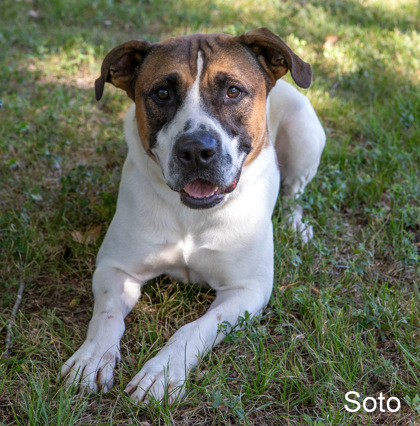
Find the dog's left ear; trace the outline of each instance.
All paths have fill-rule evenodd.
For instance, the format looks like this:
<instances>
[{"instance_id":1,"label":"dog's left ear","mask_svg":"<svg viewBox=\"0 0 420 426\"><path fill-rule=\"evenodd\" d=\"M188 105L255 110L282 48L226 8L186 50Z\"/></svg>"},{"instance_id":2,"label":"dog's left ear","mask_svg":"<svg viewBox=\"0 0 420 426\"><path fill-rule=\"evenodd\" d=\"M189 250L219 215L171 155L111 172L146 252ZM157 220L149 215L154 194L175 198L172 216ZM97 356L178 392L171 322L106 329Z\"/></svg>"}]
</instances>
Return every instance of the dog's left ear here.
<instances>
[{"instance_id":1,"label":"dog's left ear","mask_svg":"<svg viewBox=\"0 0 420 426\"><path fill-rule=\"evenodd\" d=\"M134 85L139 67L144 58L150 49L152 44L144 40L131 40L116 47L109 52L102 63L101 71L101 75L95 82L95 90L96 100L99 101L102 97L104 90L105 83L108 82L121 89L126 91L129 97L134 101Z\"/></svg>"},{"instance_id":2,"label":"dog's left ear","mask_svg":"<svg viewBox=\"0 0 420 426\"><path fill-rule=\"evenodd\" d=\"M311 66L298 57L287 45L282 39L266 28L261 28L250 32L235 38L241 43L249 47L255 55L263 68L269 76L272 86L274 86L277 80L287 73L290 70L291 75L296 84L302 88L307 88L311 85L312 71Z\"/></svg>"}]
</instances>

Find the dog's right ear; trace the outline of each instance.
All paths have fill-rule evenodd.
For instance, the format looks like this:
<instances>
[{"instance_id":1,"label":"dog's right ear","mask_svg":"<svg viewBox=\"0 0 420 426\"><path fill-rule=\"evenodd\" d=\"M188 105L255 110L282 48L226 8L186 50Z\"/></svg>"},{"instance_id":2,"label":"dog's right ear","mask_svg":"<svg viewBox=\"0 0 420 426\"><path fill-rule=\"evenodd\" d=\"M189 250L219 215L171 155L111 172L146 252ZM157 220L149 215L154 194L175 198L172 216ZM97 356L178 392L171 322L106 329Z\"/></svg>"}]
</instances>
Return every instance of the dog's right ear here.
<instances>
[{"instance_id":1,"label":"dog's right ear","mask_svg":"<svg viewBox=\"0 0 420 426\"><path fill-rule=\"evenodd\" d=\"M130 98L134 101L134 85L138 72L139 66L151 48L152 44L144 40L131 40L116 47L109 52L102 63L101 71L101 75L95 82L95 90L96 100L99 101L102 97L104 90L105 83L109 82L125 91Z\"/></svg>"}]
</instances>

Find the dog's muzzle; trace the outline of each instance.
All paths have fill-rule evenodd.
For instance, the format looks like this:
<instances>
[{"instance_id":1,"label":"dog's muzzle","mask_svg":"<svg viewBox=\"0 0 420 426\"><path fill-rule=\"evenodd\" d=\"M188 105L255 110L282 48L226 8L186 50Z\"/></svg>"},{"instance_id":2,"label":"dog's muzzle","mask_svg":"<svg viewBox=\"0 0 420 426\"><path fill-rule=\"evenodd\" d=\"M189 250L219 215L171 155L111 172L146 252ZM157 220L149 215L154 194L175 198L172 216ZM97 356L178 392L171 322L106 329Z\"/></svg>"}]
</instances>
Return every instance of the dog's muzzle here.
<instances>
[{"instance_id":1,"label":"dog's muzzle","mask_svg":"<svg viewBox=\"0 0 420 426\"><path fill-rule=\"evenodd\" d=\"M175 143L173 151L173 155L177 170L180 175L182 183L179 190L182 202L187 206L194 209L201 209L214 207L222 201L225 194L231 192L236 188L240 175L240 171L236 175L234 179L226 185L223 171L232 168L231 160L230 156L223 155L220 141L212 133L205 131L199 131L181 135Z\"/></svg>"}]
</instances>

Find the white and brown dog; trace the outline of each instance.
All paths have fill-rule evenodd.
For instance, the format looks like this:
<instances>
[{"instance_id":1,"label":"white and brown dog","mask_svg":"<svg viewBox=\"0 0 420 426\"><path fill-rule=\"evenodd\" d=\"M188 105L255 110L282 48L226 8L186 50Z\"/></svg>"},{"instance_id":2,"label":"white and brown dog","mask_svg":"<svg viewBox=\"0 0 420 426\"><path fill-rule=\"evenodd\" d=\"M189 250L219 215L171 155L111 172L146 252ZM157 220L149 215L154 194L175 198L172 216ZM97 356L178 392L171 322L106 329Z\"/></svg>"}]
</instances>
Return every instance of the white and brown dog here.
<instances>
[{"instance_id":1,"label":"white and brown dog","mask_svg":"<svg viewBox=\"0 0 420 426\"><path fill-rule=\"evenodd\" d=\"M143 283L164 273L186 283L206 283L216 290L216 298L205 315L179 329L155 357L149 360L127 386L126 391L135 402L149 401L151 395L160 401L168 391L170 400L179 396L189 371L197 365L198 359L224 338L218 327L224 321L234 324L246 311L252 315L259 314L269 301L273 284L273 234L271 218L278 194L281 174L284 196L293 198L302 191L316 173L325 141L324 131L309 101L290 84L278 80L289 71L298 86L308 88L311 81L311 66L300 59L282 40L267 29L259 29L237 37L225 34L199 34L177 37L153 44L143 40L133 40L114 48L103 61L100 78L95 82L96 98L101 99L106 81L124 90L134 102L125 118L125 134L128 145L128 154L123 170L116 212L99 253L93 283L95 303L85 342L64 365L61 373L68 384L78 381L81 387L91 391L108 390L112 387L114 369L120 358L119 344L124 331L124 319L140 297ZM296 206L289 217L292 226L307 240L313 231L301 223L302 211Z\"/></svg>"}]
</instances>

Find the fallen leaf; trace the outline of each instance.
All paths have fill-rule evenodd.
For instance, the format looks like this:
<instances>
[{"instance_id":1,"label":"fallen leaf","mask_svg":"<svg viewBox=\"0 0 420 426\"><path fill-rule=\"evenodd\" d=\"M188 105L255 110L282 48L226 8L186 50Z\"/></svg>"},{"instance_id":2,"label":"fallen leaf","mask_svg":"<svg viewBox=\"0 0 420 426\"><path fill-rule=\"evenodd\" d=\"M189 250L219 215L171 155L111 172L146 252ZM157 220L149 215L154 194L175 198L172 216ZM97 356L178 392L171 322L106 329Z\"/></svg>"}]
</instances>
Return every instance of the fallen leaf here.
<instances>
[{"instance_id":1,"label":"fallen leaf","mask_svg":"<svg viewBox=\"0 0 420 426\"><path fill-rule=\"evenodd\" d=\"M18 153L16 147L10 144L8 148L9 148L9 155L12 157L16 157Z\"/></svg>"},{"instance_id":2,"label":"fallen leaf","mask_svg":"<svg viewBox=\"0 0 420 426\"><path fill-rule=\"evenodd\" d=\"M100 236L102 225L100 224L96 224L87 231L86 236L86 244L95 244Z\"/></svg>"},{"instance_id":3,"label":"fallen leaf","mask_svg":"<svg viewBox=\"0 0 420 426\"><path fill-rule=\"evenodd\" d=\"M73 240L74 241L79 243L83 243L83 234L79 231L73 231L71 232L71 236Z\"/></svg>"},{"instance_id":4,"label":"fallen leaf","mask_svg":"<svg viewBox=\"0 0 420 426\"><path fill-rule=\"evenodd\" d=\"M81 244L95 244L100 236L102 226L101 224L98 224L94 225L88 230L84 233L80 231L73 231L70 233L73 240L74 241Z\"/></svg>"},{"instance_id":5,"label":"fallen leaf","mask_svg":"<svg viewBox=\"0 0 420 426\"><path fill-rule=\"evenodd\" d=\"M326 49L331 47L338 41L339 37L336 35L328 35L325 39L325 41L323 45L323 49Z\"/></svg>"}]
</instances>

